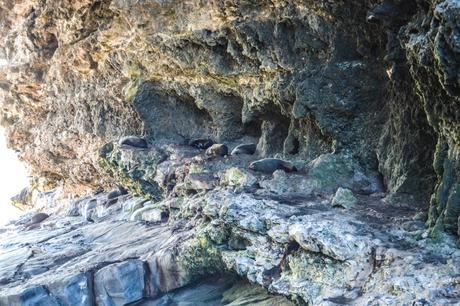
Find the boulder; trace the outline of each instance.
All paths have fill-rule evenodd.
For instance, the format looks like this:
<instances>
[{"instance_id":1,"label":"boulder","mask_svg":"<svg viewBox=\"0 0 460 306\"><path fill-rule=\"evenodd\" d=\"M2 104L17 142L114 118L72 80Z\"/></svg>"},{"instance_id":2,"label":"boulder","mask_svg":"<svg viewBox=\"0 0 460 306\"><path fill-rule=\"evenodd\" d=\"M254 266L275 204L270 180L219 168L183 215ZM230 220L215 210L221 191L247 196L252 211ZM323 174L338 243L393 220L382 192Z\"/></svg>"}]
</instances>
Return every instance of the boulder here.
<instances>
[{"instance_id":1,"label":"boulder","mask_svg":"<svg viewBox=\"0 0 460 306\"><path fill-rule=\"evenodd\" d=\"M334 207L340 207L344 208L349 209L353 208L357 203L358 201L356 197L354 196L352 191L348 189L339 187L341 188L338 188L335 194L332 199L331 205Z\"/></svg>"},{"instance_id":2,"label":"boulder","mask_svg":"<svg viewBox=\"0 0 460 306\"><path fill-rule=\"evenodd\" d=\"M146 283L146 274L144 264L144 262L137 260L130 260L119 263L112 264L97 271L94 276L94 288L96 304L104 306L120 306L135 302L145 297L147 292Z\"/></svg>"}]
</instances>

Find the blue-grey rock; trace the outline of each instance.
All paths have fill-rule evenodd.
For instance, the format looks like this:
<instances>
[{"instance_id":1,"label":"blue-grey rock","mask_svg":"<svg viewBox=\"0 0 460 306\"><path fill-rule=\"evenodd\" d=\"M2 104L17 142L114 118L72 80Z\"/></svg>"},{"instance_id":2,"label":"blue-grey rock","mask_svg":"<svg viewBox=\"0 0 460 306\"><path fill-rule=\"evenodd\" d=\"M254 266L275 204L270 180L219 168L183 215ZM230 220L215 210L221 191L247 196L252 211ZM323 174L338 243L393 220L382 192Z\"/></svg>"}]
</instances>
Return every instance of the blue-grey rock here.
<instances>
[{"instance_id":1,"label":"blue-grey rock","mask_svg":"<svg viewBox=\"0 0 460 306\"><path fill-rule=\"evenodd\" d=\"M186 271L179 265L178 260L179 260L177 252L168 249L163 251L158 252L146 260L149 268L151 277L150 281L152 288L152 296L154 297L162 293L165 293L183 286L187 284L189 278Z\"/></svg>"},{"instance_id":2,"label":"blue-grey rock","mask_svg":"<svg viewBox=\"0 0 460 306\"><path fill-rule=\"evenodd\" d=\"M65 306L90 306L94 305L92 287L92 275L89 273L80 273L82 274L73 275L60 280L53 283L47 286L49 290L59 301L60 305Z\"/></svg>"},{"instance_id":3,"label":"blue-grey rock","mask_svg":"<svg viewBox=\"0 0 460 306\"><path fill-rule=\"evenodd\" d=\"M128 304L140 300L146 296L146 290L144 262L137 260L129 260L124 262L113 264L103 268L95 273L94 279L95 287L94 289L96 302L98 305L111 306L119 306Z\"/></svg>"},{"instance_id":4,"label":"blue-grey rock","mask_svg":"<svg viewBox=\"0 0 460 306\"><path fill-rule=\"evenodd\" d=\"M14 305L23 306L61 306L55 297L49 294L49 293L44 286L35 286L37 287L32 287L21 292L16 295L12 295L4 297L0 297L0 305L3 306L16 306Z\"/></svg>"}]
</instances>

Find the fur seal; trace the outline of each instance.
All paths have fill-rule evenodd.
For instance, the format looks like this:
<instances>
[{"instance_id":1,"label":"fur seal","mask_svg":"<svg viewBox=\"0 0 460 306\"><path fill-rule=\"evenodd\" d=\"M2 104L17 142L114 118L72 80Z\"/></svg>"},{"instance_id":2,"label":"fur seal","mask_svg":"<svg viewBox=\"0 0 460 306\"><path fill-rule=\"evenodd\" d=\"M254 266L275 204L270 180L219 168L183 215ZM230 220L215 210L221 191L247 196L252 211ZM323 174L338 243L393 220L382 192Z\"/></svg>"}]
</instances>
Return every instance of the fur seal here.
<instances>
[{"instance_id":1,"label":"fur seal","mask_svg":"<svg viewBox=\"0 0 460 306\"><path fill-rule=\"evenodd\" d=\"M189 146L192 146L199 149L207 149L213 145L215 143L210 139L194 139L189 141Z\"/></svg>"},{"instance_id":2,"label":"fur seal","mask_svg":"<svg viewBox=\"0 0 460 306\"><path fill-rule=\"evenodd\" d=\"M30 225L35 224L41 223L43 221L49 217L49 215L45 213L38 213L33 216L32 217L29 223Z\"/></svg>"},{"instance_id":3,"label":"fur seal","mask_svg":"<svg viewBox=\"0 0 460 306\"><path fill-rule=\"evenodd\" d=\"M224 144L214 144L207 149L205 154L208 156L223 156L228 155L228 147Z\"/></svg>"},{"instance_id":4,"label":"fur seal","mask_svg":"<svg viewBox=\"0 0 460 306\"><path fill-rule=\"evenodd\" d=\"M237 146L232 150L231 155L235 155L244 154L252 155L255 153L256 149L256 144L252 143L248 144L242 144Z\"/></svg>"},{"instance_id":5,"label":"fur seal","mask_svg":"<svg viewBox=\"0 0 460 306\"><path fill-rule=\"evenodd\" d=\"M25 228L28 230L34 229L38 227L41 222L42 222L49 217L49 215L45 213L38 213L34 215L33 215L29 222L25 225Z\"/></svg>"},{"instance_id":6,"label":"fur seal","mask_svg":"<svg viewBox=\"0 0 460 306\"><path fill-rule=\"evenodd\" d=\"M106 207L108 207L116 203L117 202L119 197L123 195L127 194L127 190L120 186L117 190L114 190L107 194L107 200L105 204L103 205Z\"/></svg>"},{"instance_id":7,"label":"fur seal","mask_svg":"<svg viewBox=\"0 0 460 306\"><path fill-rule=\"evenodd\" d=\"M125 136L119 140L119 145L122 146L126 146L138 148L142 148L144 149L148 148L148 145L146 140L140 137L136 136Z\"/></svg>"},{"instance_id":8,"label":"fur seal","mask_svg":"<svg viewBox=\"0 0 460 306\"><path fill-rule=\"evenodd\" d=\"M120 186L119 185L118 189L112 191L107 194L107 198L108 200L116 198L122 195L123 195L127 194L127 190L124 188Z\"/></svg>"},{"instance_id":9,"label":"fur seal","mask_svg":"<svg viewBox=\"0 0 460 306\"><path fill-rule=\"evenodd\" d=\"M249 169L260 172L267 173L271 174L277 170L283 170L286 172L290 172L297 171L297 170L294 165L290 162L279 159L271 158L267 158L259 160L253 162L249 165Z\"/></svg>"}]
</instances>

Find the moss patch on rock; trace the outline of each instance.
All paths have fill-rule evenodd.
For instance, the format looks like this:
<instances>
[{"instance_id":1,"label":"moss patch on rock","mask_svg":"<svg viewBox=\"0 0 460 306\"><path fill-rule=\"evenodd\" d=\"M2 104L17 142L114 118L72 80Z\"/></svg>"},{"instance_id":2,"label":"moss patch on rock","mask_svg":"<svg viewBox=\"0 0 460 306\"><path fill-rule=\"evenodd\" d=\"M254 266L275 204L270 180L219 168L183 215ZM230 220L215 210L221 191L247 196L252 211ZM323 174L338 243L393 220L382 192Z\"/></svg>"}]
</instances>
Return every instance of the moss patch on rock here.
<instances>
[{"instance_id":1,"label":"moss patch on rock","mask_svg":"<svg viewBox=\"0 0 460 306\"><path fill-rule=\"evenodd\" d=\"M163 199L163 191L154 180L157 164L165 158L161 151L154 149L139 150L135 153L129 149L123 149L112 143L110 143L103 146L100 151L99 166L108 172L108 174L113 175L118 182L123 186L127 188L134 194L157 201Z\"/></svg>"},{"instance_id":2,"label":"moss patch on rock","mask_svg":"<svg viewBox=\"0 0 460 306\"><path fill-rule=\"evenodd\" d=\"M219 249L206 234L200 233L192 240L181 254L179 261L179 264L183 270L188 271L187 275L188 275L190 282L197 280L205 276L210 275L220 274L224 272L224 265L221 259L221 253Z\"/></svg>"}]
</instances>

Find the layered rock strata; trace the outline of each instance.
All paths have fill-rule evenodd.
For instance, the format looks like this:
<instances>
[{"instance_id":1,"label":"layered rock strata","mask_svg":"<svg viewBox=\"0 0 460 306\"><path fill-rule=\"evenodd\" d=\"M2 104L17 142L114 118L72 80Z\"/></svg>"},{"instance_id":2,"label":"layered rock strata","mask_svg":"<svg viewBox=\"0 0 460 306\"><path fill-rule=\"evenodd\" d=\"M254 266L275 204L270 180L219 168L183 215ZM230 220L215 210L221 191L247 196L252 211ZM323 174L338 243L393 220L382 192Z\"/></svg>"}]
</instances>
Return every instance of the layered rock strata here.
<instances>
[{"instance_id":1,"label":"layered rock strata","mask_svg":"<svg viewBox=\"0 0 460 306\"><path fill-rule=\"evenodd\" d=\"M442 235L436 240L429 238L423 209L401 204L395 205L373 185L374 180L347 156L324 155L310 163L307 173L277 171L271 175L247 170L245 164L253 160L255 156L217 157L209 158L204 152L186 146L164 145L142 149L114 146L102 156L114 173L144 173L132 176L131 180L148 182L154 189L139 189L137 184L127 184L135 194L155 191L151 199L130 194L120 195L114 204L107 193L101 192L68 201L66 215L54 214L32 229L26 228L27 216L2 229L1 242L0 280L2 284L0 305L124 305L136 302L140 305L170 305L194 295L194 305L254 305L256 299L262 305L287 305L291 303L315 305L442 305L460 303L458 271L460 255L452 236ZM350 208L334 207L333 202L344 188L354 195L356 203ZM155 164L144 163L160 153L164 157ZM59 194L52 192L42 195L51 199ZM147 176L145 171L153 168L157 170ZM261 287L278 296L268 295ZM243 284L246 278L253 286ZM220 275L221 281L212 280Z\"/></svg>"},{"instance_id":2,"label":"layered rock strata","mask_svg":"<svg viewBox=\"0 0 460 306\"><path fill-rule=\"evenodd\" d=\"M38 186L48 188L64 183L71 192L83 192L89 188L113 184L98 164L97 150L107 142L129 134L142 134L157 141L161 139L185 143L187 139L208 136L216 141L231 140L244 136L257 138L258 152L263 158L283 153L306 163L325 153L348 153L367 170L379 171L389 192L428 206L433 234L443 230L456 233L458 229L459 206L457 196L458 191L459 19L459 5L457 1L398 0L333 2L329 1L159 1L97 0L62 1L28 0L16 1L2 0L0 4L1 30L1 59L2 125L7 128L10 144L32 168Z\"/></svg>"}]
</instances>

